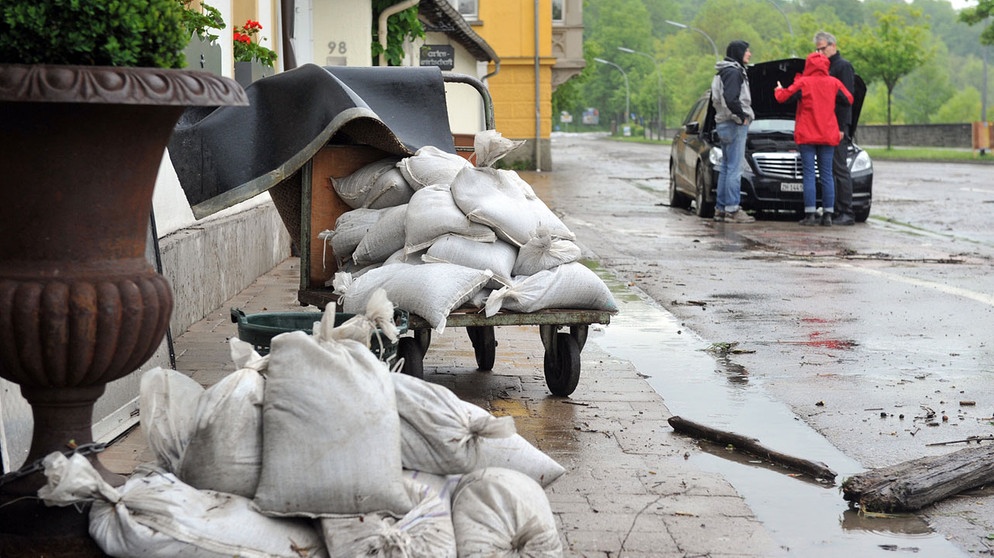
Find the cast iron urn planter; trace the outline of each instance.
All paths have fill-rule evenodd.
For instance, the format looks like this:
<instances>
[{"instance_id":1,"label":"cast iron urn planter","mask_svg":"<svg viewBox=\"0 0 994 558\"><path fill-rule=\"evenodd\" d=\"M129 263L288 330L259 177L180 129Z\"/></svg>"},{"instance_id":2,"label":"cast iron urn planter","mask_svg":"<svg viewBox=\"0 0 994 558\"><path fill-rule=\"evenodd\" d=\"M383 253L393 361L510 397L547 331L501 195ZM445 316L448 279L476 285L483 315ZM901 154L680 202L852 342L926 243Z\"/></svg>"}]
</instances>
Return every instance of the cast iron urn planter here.
<instances>
[{"instance_id":1,"label":"cast iron urn planter","mask_svg":"<svg viewBox=\"0 0 994 558\"><path fill-rule=\"evenodd\" d=\"M162 156L174 126L187 106L247 105L245 91L232 80L204 72L139 68L0 64L0 225L0 376L17 384L32 408L34 426L28 465L54 451L66 451L92 443L92 407L109 382L133 372L155 352L167 330L173 302L169 284L147 262L144 255L154 187ZM85 556L95 548L87 533L87 516L72 508L47 508L36 498L45 476L37 472L0 485L0 556ZM93 455L91 461L105 477L119 484L123 479L108 472Z\"/></svg>"}]
</instances>

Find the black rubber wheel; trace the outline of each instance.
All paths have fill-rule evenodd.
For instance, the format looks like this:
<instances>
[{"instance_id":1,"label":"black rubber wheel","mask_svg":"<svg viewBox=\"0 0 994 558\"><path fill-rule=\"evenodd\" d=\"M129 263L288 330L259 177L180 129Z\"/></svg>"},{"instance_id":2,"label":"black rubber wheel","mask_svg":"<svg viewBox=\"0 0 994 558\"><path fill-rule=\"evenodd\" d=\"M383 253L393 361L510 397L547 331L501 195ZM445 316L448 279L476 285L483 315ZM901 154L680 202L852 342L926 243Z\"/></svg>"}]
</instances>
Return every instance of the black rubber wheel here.
<instances>
[{"instance_id":1,"label":"black rubber wheel","mask_svg":"<svg viewBox=\"0 0 994 558\"><path fill-rule=\"evenodd\" d=\"M421 379L424 379L424 375L423 362L424 354L418 341L413 337L403 337L398 340L397 351L397 359L403 358L404 362L401 371L403 374Z\"/></svg>"},{"instance_id":2,"label":"black rubber wheel","mask_svg":"<svg viewBox=\"0 0 994 558\"><path fill-rule=\"evenodd\" d=\"M711 218L714 214L714 205L706 200L708 194L704 178L704 174L705 170L700 166L698 166L695 173L695 195L696 215L703 218Z\"/></svg>"},{"instance_id":3,"label":"black rubber wheel","mask_svg":"<svg viewBox=\"0 0 994 558\"><path fill-rule=\"evenodd\" d=\"M869 206L855 211L855 221L861 223L865 222L868 218L870 214L870 207Z\"/></svg>"},{"instance_id":4,"label":"black rubber wheel","mask_svg":"<svg viewBox=\"0 0 994 558\"><path fill-rule=\"evenodd\" d=\"M472 343L474 350L477 364L480 371L492 371L495 360L496 347L497 345L493 326L467 326L467 332Z\"/></svg>"},{"instance_id":5,"label":"black rubber wheel","mask_svg":"<svg viewBox=\"0 0 994 558\"><path fill-rule=\"evenodd\" d=\"M413 331L414 338L416 339L422 351L422 354L426 354L430 346L431 338L431 330L426 328L427 329L418 329Z\"/></svg>"},{"instance_id":6,"label":"black rubber wheel","mask_svg":"<svg viewBox=\"0 0 994 558\"><path fill-rule=\"evenodd\" d=\"M675 170L675 165L671 160L669 167L669 179L670 177L669 194L668 199L670 207L680 209L689 209L692 199L680 192L677 188Z\"/></svg>"},{"instance_id":7,"label":"black rubber wheel","mask_svg":"<svg viewBox=\"0 0 994 558\"><path fill-rule=\"evenodd\" d=\"M578 384L580 373L580 349L578 344L572 336L566 333L558 333L555 337L555 347L547 347L544 359L544 368L547 385L553 394L559 396L567 396L574 392Z\"/></svg>"}]
</instances>

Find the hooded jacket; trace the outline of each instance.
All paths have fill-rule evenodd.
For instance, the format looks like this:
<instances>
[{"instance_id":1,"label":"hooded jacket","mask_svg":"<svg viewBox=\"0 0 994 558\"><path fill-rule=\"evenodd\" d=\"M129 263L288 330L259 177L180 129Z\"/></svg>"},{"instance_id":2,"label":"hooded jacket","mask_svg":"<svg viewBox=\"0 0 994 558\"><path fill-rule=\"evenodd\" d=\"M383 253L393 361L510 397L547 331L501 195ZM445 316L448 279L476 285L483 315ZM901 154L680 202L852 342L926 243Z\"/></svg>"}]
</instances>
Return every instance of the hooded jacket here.
<instances>
[{"instance_id":1,"label":"hooded jacket","mask_svg":"<svg viewBox=\"0 0 994 558\"><path fill-rule=\"evenodd\" d=\"M715 109L715 120L716 124L731 120L741 125L746 119L754 119L754 113L751 107L751 95L749 87L748 77L744 61L744 56L749 46L745 41L733 41L727 46L725 59L715 64L716 73L711 86L711 102Z\"/></svg>"},{"instance_id":2,"label":"hooded jacket","mask_svg":"<svg viewBox=\"0 0 994 558\"><path fill-rule=\"evenodd\" d=\"M775 89L774 94L777 101L783 103L798 94L800 95L796 111L794 136L796 144L819 145L838 145L840 141L839 124L836 115L836 99L842 96L850 105L854 97L837 78L829 76L829 59L820 53L814 52L807 57L803 74L796 77L791 86Z\"/></svg>"}]
</instances>

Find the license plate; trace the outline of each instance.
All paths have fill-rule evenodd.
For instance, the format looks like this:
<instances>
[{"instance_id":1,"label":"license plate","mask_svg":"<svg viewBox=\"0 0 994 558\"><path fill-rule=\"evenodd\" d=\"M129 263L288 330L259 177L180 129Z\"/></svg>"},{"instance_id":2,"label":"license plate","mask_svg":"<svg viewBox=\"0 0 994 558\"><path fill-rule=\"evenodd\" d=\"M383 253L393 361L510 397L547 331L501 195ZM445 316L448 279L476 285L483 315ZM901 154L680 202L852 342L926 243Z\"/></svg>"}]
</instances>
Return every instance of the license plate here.
<instances>
[{"instance_id":1,"label":"license plate","mask_svg":"<svg viewBox=\"0 0 994 558\"><path fill-rule=\"evenodd\" d=\"M803 192L803 183L788 183L784 182L786 183L781 183L780 188L781 192Z\"/></svg>"}]
</instances>

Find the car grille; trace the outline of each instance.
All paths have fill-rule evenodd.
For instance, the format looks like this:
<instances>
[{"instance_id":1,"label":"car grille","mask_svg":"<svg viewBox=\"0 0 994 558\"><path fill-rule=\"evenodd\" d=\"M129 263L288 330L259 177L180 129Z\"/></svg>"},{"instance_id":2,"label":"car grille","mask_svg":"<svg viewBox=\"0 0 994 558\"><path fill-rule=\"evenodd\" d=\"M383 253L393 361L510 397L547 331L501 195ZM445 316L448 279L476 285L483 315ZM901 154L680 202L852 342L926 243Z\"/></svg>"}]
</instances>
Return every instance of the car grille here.
<instances>
[{"instance_id":1,"label":"car grille","mask_svg":"<svg viewBox=\"0 0 994 558\"><path fill-rule=\"evenodd\" d=\"M799 180L803 178L802 165L798 153L754 153L753 158L758 168L763 175L784 179Z\"/></svg>"}]
</instances>

